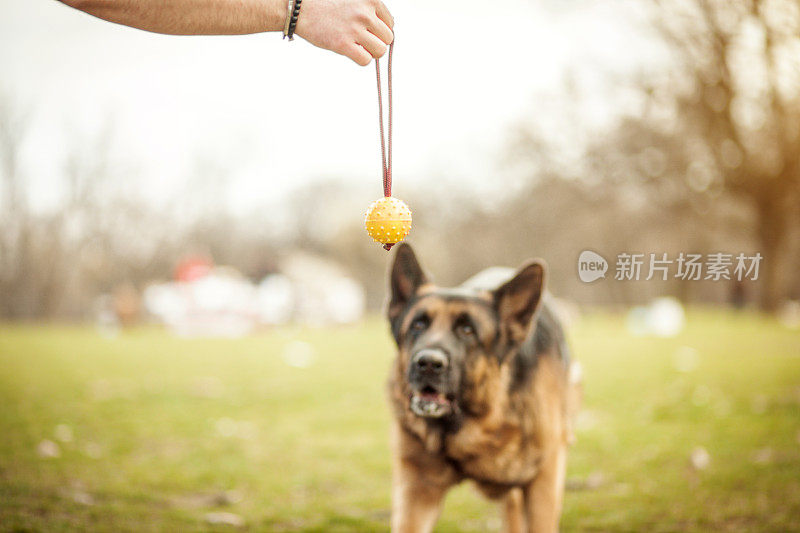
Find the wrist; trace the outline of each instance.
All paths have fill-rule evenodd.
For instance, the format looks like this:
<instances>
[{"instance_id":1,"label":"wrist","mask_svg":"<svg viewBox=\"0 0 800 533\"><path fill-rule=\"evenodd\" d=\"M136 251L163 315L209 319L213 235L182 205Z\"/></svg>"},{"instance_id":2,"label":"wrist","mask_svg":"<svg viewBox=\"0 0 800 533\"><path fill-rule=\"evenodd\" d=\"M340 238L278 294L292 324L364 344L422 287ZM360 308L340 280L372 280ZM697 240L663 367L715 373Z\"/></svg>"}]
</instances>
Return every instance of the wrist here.
<instances>
[{"instance_id":1,"label":"wrist","mask_svg":"<svg viewBox=\"0 0 800 533\"><path fill-rule=\"evenodd\" d=\"M310 21L315 18L315 5L310 5L315 3L315 0L302 0L302 8L295 29L294 34L301 37L306 40L308 40L308 30Z\"/></svg>"}]
</instances>

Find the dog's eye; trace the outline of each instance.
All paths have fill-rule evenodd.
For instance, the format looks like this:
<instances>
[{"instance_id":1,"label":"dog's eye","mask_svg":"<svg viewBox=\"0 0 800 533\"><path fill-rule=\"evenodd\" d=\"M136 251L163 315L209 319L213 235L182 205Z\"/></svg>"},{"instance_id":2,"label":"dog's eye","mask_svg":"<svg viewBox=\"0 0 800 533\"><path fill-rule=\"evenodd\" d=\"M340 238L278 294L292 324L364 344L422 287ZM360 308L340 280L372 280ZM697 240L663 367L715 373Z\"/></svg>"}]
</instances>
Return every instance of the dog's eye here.
<instances>
[{"instance_id":1,"label":"dog's eye","mask_svg":"<svg viewBox=\"0 0 800 533\"><path fill-rule=\"evenodd\" d=\"M456 328L457 333L463 336L467 337L471 337L477 335L474 327L471 323L464 322L457 325Z\"/></svg>"},{"instance_id":2,"label":"dog's eye","mask_svg":"<svg viewBox=\"0 0 800 533\"><path fill-rule=\"evenodd\" d=\"M429 321L428 317L424 315L417 317L411 322L410 329L414 331L423 331L428 327Z\"/></svg>"}]
</instances>

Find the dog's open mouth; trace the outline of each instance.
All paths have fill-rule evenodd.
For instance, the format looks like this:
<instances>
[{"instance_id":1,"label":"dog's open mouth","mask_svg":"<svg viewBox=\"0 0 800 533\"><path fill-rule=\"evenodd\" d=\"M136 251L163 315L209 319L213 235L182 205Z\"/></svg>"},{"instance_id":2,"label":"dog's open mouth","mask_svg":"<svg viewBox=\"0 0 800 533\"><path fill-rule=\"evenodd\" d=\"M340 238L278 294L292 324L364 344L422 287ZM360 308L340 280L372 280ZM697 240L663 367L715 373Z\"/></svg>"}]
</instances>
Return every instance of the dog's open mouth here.
<instances>
[{"instance_id":1,"label":"dog's open mouth","mask_svg":"<svg viewBox=\"0 0 800 533\"><path fill-rule=\"evenodd\" d=\"M418 391L414 391L411 397L410 407L412 411L418 416L430 418L440 418L449 414L452 412L452 401L445 394L438 391L433 386L427 386Z\"/></svg>"}]
</instances>

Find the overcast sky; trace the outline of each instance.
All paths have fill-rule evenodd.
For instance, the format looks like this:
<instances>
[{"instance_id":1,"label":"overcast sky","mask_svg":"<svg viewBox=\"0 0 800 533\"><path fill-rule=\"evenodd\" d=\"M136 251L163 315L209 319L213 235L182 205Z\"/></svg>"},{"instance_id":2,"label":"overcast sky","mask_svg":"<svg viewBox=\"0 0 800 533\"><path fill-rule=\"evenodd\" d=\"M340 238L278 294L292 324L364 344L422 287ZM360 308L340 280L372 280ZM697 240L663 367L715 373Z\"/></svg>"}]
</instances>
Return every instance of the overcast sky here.
<instances>
[{"instance_id":1,"label":"overcast sky","mask_svg":"<svg viewBox=\"0 0 800 533\"><path fill-rule=\"evenodd\" d=\"M16 106L32 111L32 122L24 164L37 206L46 206L58 195L57 170L66 149L93 137L111 119L115 157L136 169L133 180L155 200L185 186L200 164L225 168L230 175L229 195L221 201L235 208L252 209L307 181L332 176L375 183L376 193L380 192L380 160L374 66L362 68L345 58L315 48L298 38L290 44L275 34L234 37L179 37L158 35L111 24L66 7L55 0L0 0L0 90L12 96ZM559 94L566 71L594 74L630 69L650 59L628 20L633 3L554 0L549 2L509 0L505 2L391 0L386 2L396 19L395 82L395 190L443 175L461 179L476 190L493 185L498 159L511 127L540 111L536 95ZM602 103L594 105L600 117L615 111Z\"/></svg>"}]
</instances>

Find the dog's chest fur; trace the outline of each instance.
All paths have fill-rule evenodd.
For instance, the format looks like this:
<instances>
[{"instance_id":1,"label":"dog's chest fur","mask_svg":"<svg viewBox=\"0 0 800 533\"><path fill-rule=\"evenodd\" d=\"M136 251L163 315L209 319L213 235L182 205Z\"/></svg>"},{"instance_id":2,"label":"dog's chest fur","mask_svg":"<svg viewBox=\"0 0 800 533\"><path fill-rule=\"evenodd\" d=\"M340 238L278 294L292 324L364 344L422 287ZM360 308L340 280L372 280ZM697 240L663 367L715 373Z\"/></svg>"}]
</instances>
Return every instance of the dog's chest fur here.
<instances>
[{"instance_id":1,"label":"dog's chest fur","mask_svg":"<svg viewBox=\"0 0 800 533\"><path fill-rule=\"evenodd\" d=\"M520 485L530 481L536 475L540 456L539 448L525 443L531 436L524 433L517 424L504 423L499 427L490 429L482 425L480 421L467 421L457 433L445 436L443 453L456 469L465 476L480 482L503 485Z\"/></svg>"}]
</instances>

